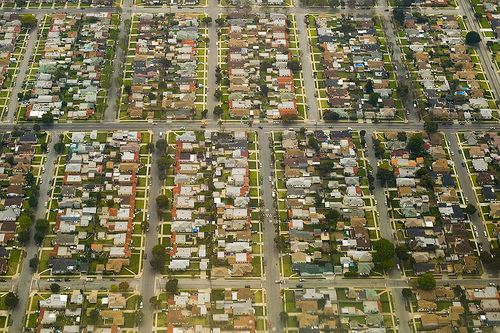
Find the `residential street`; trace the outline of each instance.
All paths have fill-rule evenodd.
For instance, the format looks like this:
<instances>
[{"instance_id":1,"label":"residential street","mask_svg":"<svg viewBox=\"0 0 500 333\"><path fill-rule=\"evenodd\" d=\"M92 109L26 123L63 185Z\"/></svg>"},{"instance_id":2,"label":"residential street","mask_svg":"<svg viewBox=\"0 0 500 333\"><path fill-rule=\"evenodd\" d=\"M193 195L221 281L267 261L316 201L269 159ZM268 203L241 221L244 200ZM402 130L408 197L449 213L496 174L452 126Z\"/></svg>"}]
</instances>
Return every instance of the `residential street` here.
<instances>
[{"instance_id":1,"label":"residential street","mask_svg":"<svg viewBox=\"0 0 500 333\"><path fill-rule=\"evenodd\" d=\"M273 153L269 145L272 131L282 131L292 125L286 124L262 123L244 129L258 132L259 156L262 165L259 170L263 178L261 193L263 221L261 227L264 245L262 268L264 273L263 278L233 279L214 278L210 279L179 279L180 289L233 288L249 285L253 288L264 288L271 331L280 333L284 330L279 315L282 310L281 288L294 288L298 278L283 279L280 274L280 254L275 245L277 217L275 213L272 182L268 181L274 166ZM373 131L423 131L422 123L413 105L412 91L404 102L409 118L408 123L340 123L326 124L321 120L315 96L315 83L304 20L305 14L317 12L336 13L351 13L353 9L323 9L302 7L297 0L295 7L288 8L287 12L295 15L298 31L299 46L302 52L302 74L307 103L310 107L307 122L292 126L318 129L345 130L348 125L354 131L366 130L368 160L373 168L373 176L377 171L377 160L372 142ZM116 104L120 88L116 86L115 79L123 74L120 64L125 62L127 52L118 47L111 88L108 97L108 108L103 122L93 123L88 122L42 125L42 129L48 131L52 138L40 189L39 202L34 218L45 218L44 202L48 200L47 190L51 188L50 181L54 173L53 160L58 157L53 147L63 131L121 130L150 130L154 132L153 143L160 139L160 133L184 127L188 130L200 130L200 121L163 122L156 126L143 122L129 122L125 125L117 121ZM125 279L133 289L139 290L143 297L145 315L139 326L139 332L153 332L154 323L149 299L164 288L167 278L157 274L149 265L152 248L158 243L156 198L161 192L161 182L158 178L157 160L161 155L157 152L151 154L151 182L147 212L150 216L150 230L146 233L143 256L147 254L149 258L143 261L143 270L136 279ZM413 332L408 325L408 313L405 309L401 289L409 286L409 280L402 276L400 271L394 267L385 278L355 279L328 278L324 279L307 279L302 283L304 287L349 287L392 288L394 300L394 310L401 323L398 329L404 333ZM0 288L17 292L21 301L13 311L14 322L8 331L14 333L22 332L23 321L30 293L48 287L50 283L42 279L29 268L29 259L34 257L38 250L38 245L31 240L25 248L27 255L22 264L22 272L6 282L0 282ZM217 37L217 25L213 22L208 26L207 83L205 88L208 113L206 130L219 131L218 117L213 114L213 109L218 103L213 96L216 87L215 74L218 54ZM468 124L464 126L455 125L441 125L439 130L444 132L451 143L451 150L455 153L453 160L464 194L473 205L478 206L466 168L462 167L463 155L459 153L459 147L455 133L460 130L488 130L491 124ZM20 91L30 64L28 60L33 55L37 41L37 27L31 31L16 79L16 85L12 90L8 115L0 125L0 131L11 131L15 122L14 113L18 106L17 95ZM362 11L368 13L375 13L381 16L389 46L392 48L392 57L400 82L408 79L392 24L392 15L385 1L379 0L377 8ZM375 181L374 195L381 237L395 241L389 220L384 189ZM128 35L123 22L136 13L184 12L187 8L141 8L133 6L133 0L124 0L120 28L120 39ZM477 48L496 99L500 97L500 79L492 64L486 42L482 41ZM97 279L86 284L83 278L61 283L74 289L109 288L111 284L119 284L122 280ZM469 28L478 31L479 27L468 1L458 0L459 8L439 11L446 14L466 15ZM214 22L219 14L227 12L214 0L209 0L209 7L197 8L191 11L208 14ZM491 247L483 233L484 228L480 217L475 214L470 221L478 228L479 240L488 252ZM22 14L35 13L40 22L44 14L51 13L53 9L24 9ZM228 122L223 124L226 131L243 130L240 122ZM461 286L474 286L482 284L480 280L460 279ZM88 8L85 12L115 11L105 8ZM458 281L444 279L437 281L439 285ZM67 8L68 13L82 13L78 8ZM33 124L17 124L31 129ZM500 283L497 274L491 282ZM436 11L424 9L430 14ZM34 231L33 227L31 233L33 239Z\"/></svg>"}]
</instances>

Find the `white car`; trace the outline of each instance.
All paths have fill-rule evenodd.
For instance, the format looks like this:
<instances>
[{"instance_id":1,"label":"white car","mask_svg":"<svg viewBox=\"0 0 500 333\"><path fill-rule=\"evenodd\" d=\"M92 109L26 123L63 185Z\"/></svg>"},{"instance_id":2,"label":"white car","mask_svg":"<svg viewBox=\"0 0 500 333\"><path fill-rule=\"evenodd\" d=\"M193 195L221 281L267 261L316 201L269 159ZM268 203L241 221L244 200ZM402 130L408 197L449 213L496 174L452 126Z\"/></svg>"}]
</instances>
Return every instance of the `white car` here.
<instances>
[{"instance_id":1,"label":"white car","mask_svg":"<svg viewBox=\"0 0 500 333\"><path fill-rule=\"evenodd\" d=\"M71 290L71 287L67 286L66 286L62 289L65 290Z\"/></svg>"},{"instance_id":2,"label":"white car","mask_svg":"<svg viewBox=\"0 0 500 333\"><path fill-rule=\"evenodd\" d=\"M148 222L150 219L150 214L147 214L147 218L146 216Z\"/></svg>"}]
</instances>

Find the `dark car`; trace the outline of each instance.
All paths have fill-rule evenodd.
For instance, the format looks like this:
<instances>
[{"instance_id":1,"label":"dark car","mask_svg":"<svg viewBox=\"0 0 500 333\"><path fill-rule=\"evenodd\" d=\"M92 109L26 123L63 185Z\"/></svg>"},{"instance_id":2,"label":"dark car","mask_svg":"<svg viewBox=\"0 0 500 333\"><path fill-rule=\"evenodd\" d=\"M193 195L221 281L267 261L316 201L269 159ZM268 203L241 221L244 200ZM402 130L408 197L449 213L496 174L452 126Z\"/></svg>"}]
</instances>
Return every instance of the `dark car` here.
<instances>
[{"instance_id":1,"label":"dark car","mask_svg":"<svg viewBox=\"0 0 500 333\"><path fill-rule=\"evenodd\" d=\"M303 285L302 284L298 284L297 283L296 288L303 288Z\"/></svg>"}]
</instances>

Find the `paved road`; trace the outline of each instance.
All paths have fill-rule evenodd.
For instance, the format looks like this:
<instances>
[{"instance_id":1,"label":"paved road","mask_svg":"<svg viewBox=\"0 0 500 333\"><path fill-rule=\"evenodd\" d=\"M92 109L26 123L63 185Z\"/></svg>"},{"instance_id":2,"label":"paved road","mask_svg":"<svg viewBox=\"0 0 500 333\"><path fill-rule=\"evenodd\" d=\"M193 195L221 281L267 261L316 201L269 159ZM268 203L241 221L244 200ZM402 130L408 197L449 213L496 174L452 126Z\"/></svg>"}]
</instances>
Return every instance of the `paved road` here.
<instances>
[{"instance_id":1,"label":"paved road","mask_svg":"<svg viewBox=\"0 0 500 333\"><path fill-rule=\"evenodd\" d=\"M150 305L149 299L156 294L155 283L156 273L151 267L149 263L152 257L152 248L158 244L158 233L157 228L160 224L157 212L156 197L161 194L162 182L158 179L159 171L156 165L157 158L161 157L163 153L156 151L150 156L152 157L149 175L153 175L151 178L151 185L149 188L149 200L147 208L147 212L150 216L150 227L148 232L146 232L144 253L148 255L149 259L143 261L142 279L139 283L144 307L142 311L146 314L152 314L153 310ZM139 326L139 332L152 332L153 322L153 315L145 315ZM164 132L161 125L154 129L153 143L154 142L161 138L159 134L160 131Z\"/></svg>"},{"instance_id":2,"label":"paved road","mask_svg":"<svg viewBox=\"0 0 500 333\"><path fill-rule=\"evenodd\" d=\"M397 42L396 34L394 32L394 28L392 22L392 13L385 11L389 9L386 0L379 0L378 3L377 13L381 16L385 33L388 46L391 51L392 49L392 58L396 71L397 79L401 82L409 85L408 79L408 75L403 62L403 56L400 48ZM405 108L408 111L406 116L411 123L418 123L420 119L419 115L412 102L415 99L410 88L407 98L401 98Z\"/></svg>"},{"instance_id":3,"label":"paved road","mask_svg":"<svg viewBox=\"0 0 500 333\"><path fill-rule=\"evenodd\" d=\"M29 266L29 259L34 257L38 250L38 245L34 242L33 237L35 232L32 226L30 240L24 249L26 252L26 258L22 263L21 271L19 276L12 280L13 285L10 289L15 290L19 297L19 304L12 312L14 321L12 326L10 327L9 332L21 332L24 326L24 321L23 321L30 294L32 279L36 277L32 274L33 270ZM49 183L54 173L54 165L51 161L57 157L53 146L57 140L58 133L54 131L53 135L57 136L56 137L49 146L51 149L47 156L47 163L44 164L46 172L42 174L43 183L40 186L40 193L38 199L38 205L34 213L35 218L34 218L33 222L40 218L45 218L46 211L44 204L49 198L46 192L50 189L51 185Z\"/></svg>"},{"instance_id":4,"label":"paved road","mask_svg":"<svg viewBox=\"0 0 500 333\"><path fill-rule=\"evenodd\" d=\"M298 36L300 48L302 55L302 71L304 88L306 96L307 105L311 108L308 112L308 119L311 124L318 123L321 119L317 101L315 97L316 90L315 81L312 75L316 75L313 69L311 61L311 54L306 31L307 31L307 27L304 21L305 15L301 13L296 16L296 20L298 32Z\"/></svg>"},{"instance_id":5,"label":"paved road","mask_svg":"<svg viewBox=\"0 0 500 333\"><path fill-rule=\"evenodd\" d=\"M207 119L213 119L215 122L218 118L218 116L213 114L213 110L215 106L219 103L217 99L213 95L217 87L215 79L215 75L216 73L215 68L218 63L218 34L217 36L218 26L214 23L218 16L216 12L209 11L207 14L212 18L212 22L208 28L208 35L209 41L208 50L209 52L206 65L208 67L204 67L208 70L207 77L207 81L205 95L206 93L207 108L208 112L207 115ZM209 8L217 8L217 0L209 0Z\"/></svg>"},{"instance_id":6,"label":"paved road","mask_svg":"<svg viewBox=\"0 0 500 333\"><path fill-rule=\"evenodd\" d=\"M462 154L458 153L459 147L456 135L453 131L446 131L447 138L448 138L451 144L451 150L455 153L452 157L459 180L460 179L464 196L469 200L467 201L480 209L474 193L465 161ZM481 218L477 214L473 214L470 218L472 224L476 226L479 236L479 242L482 244L484 251L490 252L490 244L488 238L484 234L485 229ZM464 161L465 167L461 165Z\"/></svg>"},{"instance_id":7,"label":"paved road","mask_svg":"<svg viewBox=\"0 0 500 333\"><path fill-rule=\"evenodd\" d=\"M115 122L118 117L119 119L119 105L117 105L116 100L121 98L121 87L117 86L116 79L123 77L123 70L126 63L126 59L128 48L128 40L129 30L125 26L125 21L131 19L131 12L130 8L132 4L132 0L124 0L124 7L125 9L122 13L119 29L119 34L115 51L115 58L113 74L111 81L111 87L108 93L108 100L107 102L108 106L105 115L104 115L106 122ZM126 39L127 47L123 50L121 46L121 41L125 41Z\"/></svg>"},{"instance_id":8,"label":"paved road","mask_svg":"<svg viewBox=\"0 0 500 333\"><path fill-rule=\"evenodd\" d=\"M276 233L274 223L279 223L275 217L275 208L273 205L274 200L272 196L273 188L273 184L268 180L274 167L271 157L273 154L269 146L270 133L265 131L259 131L259 154L262 165L260 171L263 176L263 180L261 200L263 201L263 208L264 216L262 227L264 246L264 257L267 264L264 268L266 273L265 277L264 285L267 295L267 299L268 319L271 323L272 328L276 328L276 332L282 332L283 328L279 316L282 307L281 304L280 285L275 283L276 280L280 280L280 254L274 244L274 240Z\"/></svg>"},{"instance_id":9,"label":"paved road","mask_svg":"<svg viewBox=\"0 0 500 333\"><path fill-rule=\"evenodd\" d=\"M38 40L37 37L37 33L38 27L36 27L31 29L29 33L29 39L25 40L26 43L24 53L24 59L20 61L19 72L15 78L15 87L11 88L11 97L8 104L9 111L7 117L2 121L5 123L13 123L15 120L14 113L18 107L18 93L22 92L22 85L26 77L26 73L29 68L29 59L33 54L33 52ZM37 15L38 22L41 22L42 15Z\"/></svg>"},{"instance_id":10,"label":"paved road","mask_svg":"<svg viewBox=\"0 0 500 333\"><path fill-rule=\"evenodd\" d=\"M499 78L498 73L495 69L496 67L492 60L492 56L487 46L484 37L481 41L476 47L476 51L477 50L480 57L482 66L487 75L490 84L493 91L493 95L496 101L500 100L499 99L500 93L500 82ZM481 36L480 27L477 20L474 16L474 12L471 5L469 1L465 0L458 0L458 4L463 12L464 17L466 16L465 20L470 30L477 31Z\"/></svg>"},{"instance_id":11,"label":"paved road","mask_svg":"<svg viewBox=\"0 0 500 333\"><path fill-rule=\"evenodd\" d=\"M378 278L356 279L357 280L336 278L331 278L311 278L299 283L305 288L323 287L326 285L341 288L346 288L355 286L361 288L381 288L385 287L399 289L410 287L411 279L390 279ZM210 279L184 278L179 280L179 289L186 289L228 288L237 288L248 284L252 288L260 288L265 287L265 278L261 279L230 279L218 278ZM141 291L140 278L134 279L118 279L114 282L109 279L96 279L92 282L85 282L83 278L79 279L71 278L71 281L56 282L62 286L68 286L72 289L81 289L85 285L87 289L109 289L112 284L116 285L123 281L129 282L131 289ZM440 286L456 283L464 287L473 287L484 286L484 280L472 279L440 279L435 282ZM291 289L295 288L298 282L298 278L282 278L282 287ZM155 281L156 286L149 286L150 289L155 289L159 293L160 287L164 289L165 285L168 280L168 277L157 277ZM43 290L52 283L45 280L41 280L33 285L33 289L38 289ZM8 282L0 282L0 288L3 290L8 290L12 288L12 283ZM500 278L492 278L487 280L500 285ZM149 300L145 300L144 305L144 311ZM281 311L281 303L279 303L279 311Z\"/></svg>"}]
</instances>

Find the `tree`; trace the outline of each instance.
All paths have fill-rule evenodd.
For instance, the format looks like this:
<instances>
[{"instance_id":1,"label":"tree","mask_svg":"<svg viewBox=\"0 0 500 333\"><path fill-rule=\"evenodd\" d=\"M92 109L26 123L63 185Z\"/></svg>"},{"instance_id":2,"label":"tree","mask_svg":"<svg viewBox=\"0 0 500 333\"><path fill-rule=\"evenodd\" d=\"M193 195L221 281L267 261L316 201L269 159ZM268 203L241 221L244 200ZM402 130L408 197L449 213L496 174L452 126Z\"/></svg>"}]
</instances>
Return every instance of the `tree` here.
<instances>
[{"instance_id":1,"label":"tree","mask_svg":"<svg viewBox=\"0 0 500 333\"><path fill-rule=\"evenodd\" d=\"M380 239L372 243L373 245L373 249L376 251L373 257L376 261L380 262L389 260L393 261L392 260L395 254L395 251L394 244L390 241L384 238L380 238Z\"/></svg>"},{"instance_id":2,"label":"tree","mask_svg":"<svg viewBox=\"0 0 500 333\"><path fill-rule=\"evenodd\" d=\"M12 309L16 307L19 302L19 299L18 295L12 292L10 292L5 295L4 302L5 306L7 306L7 308Z\"/></svg>"},{"instance_id":3,"label":"tree","mask_svg":"<svg viewBox=\"0 0 500 333\"><path fill-rule=\"evenodd\" d=\"M21 23L24 28L31 28L37 25L37 21L36 17L32 14L26 14L21 17Z\"/></svg>"},{"instance_id":4,"label":"tree","mask_svg":"<svg viewBox=\"0 0 500 333\"><path fill-rule=\"evenodd\" d=\"M368 95L369 94L373 93L373 82L372 80L368 80L365 86L365 91Z\"/></svg>"},{"instance_id":5,"label":"tree","mask_svg":"<svg viewBox=\"0 0 500 333\"><path fill-rule=\"evenodd\" d=\"M479 257L483 264L489 264L493 262L493 259L490 253L485 251L482 251Z\"/></svg>"},{"instance_id":6,"label":"tree","mask_svg":"<svg viewBox=\"0 0 500 333\"><path fill-rule=\"evenodd\" d=\"M398 258L403 261L407 261L410 257L406 248L402 246L398 245L395 249L395 253Z\"/></svg>"},{"instance_id":7,"label":"tree","mask_svg":"<svg viewBox=\"0 0 500 333\"><path fill-rule=\"evenodd\" d=\"M50 124L54 122L53 114L51 112L47 112L43 114L41 118L42 123L46 124Z\"/></svg>"},{"instance_id":8,"label":"tree","mask_svg":"<svg viewBox=\"0 0 500 333\"><path fill-rule=\"evenodd\" d=\"M261 84L260 87L260 92L263 97L267 97L269 92L269 89L267 85L265 84Z\"/></svg>"},{"instance_id":9,"label":"tree","mask_svg":"<svg viewBox=\"0 0 500 333\"><path fill-rule=\"evenodd\" d=\"M32 221L30 217L28 215L25 214L21 215L18 221L20 229L28 230L30 229L32 225Z\"/></svg>"},{"instance_id":10,"label":"tree","mask_svg":"<svg viewBox=\"0 0 500 333\"><path fill-rule=\"evenodd\" d=\"M432 190L434 186L434 181L430 175L428 174L424 174L421 178L419 184L424 187L428 189L428 190Z\"/></svg>"},{"instance_id":11,"label":"tree","mask_svg":"<svg viewBox=\"0 0 500 333\"><path fill-rule=\"evenodd\" d=\"M115 204L114 199L108 199L106 202L107 207L108 207L112 208L114 205Z\"/></svg>"},{"instance_id":12,"label":"tree","mask_svg":"<svg viewBox=\"0 0 500 333\"><path fill-rule=\"evenodd\" d=\"M419 288L426 290L430 290L435 289L436 285L436 281L433 275L429 273L426 273L418 277L417 281Z\"/></svg>"},{"instance_id":13,"label":"tree","mask_svg":"<svg viewBox=\"0 0 500 333\"><path fill-rule=\"evenodd\" d=\"M41 129L40 125L39 124L35 124L33 125L33 129L35 132L39 132Z\"/></svg>"},{"instance_id":14,"label":"tree","mask_svg":"<svg viewBox=\"0 0 500 333\"><path fill-rule=\"evenodd\" d=\"M213 108L213 113L216 115L221 115L223 112L223 108L221 106L217 105Z\"/></svg>"},{"instance_id":15,"label":"tree","mask_svg":"<svg viewBox=\"0 0 500 333\"><path fill-rule=\"evenodd\" d=\"M53 293L57 293L60 292L60 288L61 289L60 285L56 283L52 283L50 286L50 288Z\"/></svg>"},{"instance_id":16,"label":"tree","mask_svg":"<svg viewBox=\"0 0 500 333\"><path fill-rule=\"evenodd\" d=\"M164 258L155 257L151 259L150 264L151 268L158 272L162 273L165 267L166 260Z\"/></svg>"},{"instance_id":17,"label":"tree","mask_svg":"<svg viewBox=\"0 0 500 333\"><path fill-rule=\"evenodd\" d=\"M125 281L124 281L120 283L118 287L120 291L127 291L129 288L129 283Z\"/></svg>"},{"instance_id":18,"label":"tree","mask_svg":"<svg viewBox=\"0 0 500 333\"><path fill-rule=\"evenodd\" d=\"M59 154L63 153L65 149L65 144L63 142L59 142L54 145L54 150Z\"/></svg>"},{"instance_id":19,"label":"tree","mask_svg":"<svg viewBox=\"0 0 500 333\"><path fill-rule=\"evenodd\" d=\"M39 262L38 258L34 257L35 258L31 258L29 262L29 267L33 269L36 269L37 265L38 267L38 262Z\"/></svg>"},{"instance_id":20,"label":"tree","mask_svg":"<svg viewBox=\"0 0 500 333\"><path fill-rule=\"evenodd\" d=\"M166 140L162 138L162 139L157 140L156 145L156 150L157 148L160 152L164 152L166 149L168 145L167 141Z\"/></svg>"},{"instance_id":21,"label":"tree","mask_svg":"<svg viewBox=\"0 0 500 333\"><path fill-rule=\"evenodd\" d=\"M287 113L286 113L281 116L283 122L291 122L297 119L298 118L297 114Z\"/></svg>"},{"instance_id":22,"label":"tree","mask_svg":"<svg viewBox=\"0 0 500 333\"><path fill-rule=\"evenodd\" d=\"M366 135L366 130L361 130L360 132L360 136L363 137Z\"/></svg>"},{"instance_id":23,"label":"tree","mask_svg":"<svg viewBox=\"0 0 500 333\"><path fill-rule=\"evenodd\" d=\"M218 100L220 100L221 99L223 94L221 90L220 89L216 89L214 93L214 97Z\"/></svg>"},{"instance_id":24,"label":"tree","mask_svg":"<svg viewBox=\"0 0 500 333\"><path fill-rule=\"evenodd\" d=\"M287 312L285 311L281 311L279 315L281 321L283 325L286 325L288 321L289 316Z\"/></svg>"},{"instance_id":25,"label":"tree","mask_svg":"<svg viewBox=\"0 0 500 333\"><path fill-rule=\"evenodd\" d=\"M43 153L47 153L47 149L48 147L47 143L41 143L40 147L42 152Z\"/></svg>"},{"instance_id":26,"label":"tree","mask_svg":"<svg viewBox=\"0 0 500 333\"><path fill-rule=\"evenodd\" d=\"M393 171L388 169L385 167L380 166L377 170L377 175L376 173L377 178L380 182L380 184L382 187L386 185L388 183L392 183L395 179L395 177Z\"/></svg>"},{"instance_id":27,"label":"tree","mask_svg":"<svg viewBox=\"0 0 500 333\"><path fill-rule=\"evenodd\" d=\"M289 69L290 69L295 73L300 71L301 69L301 65L299 61L297 60L291 60L287 62L287 65Z\"/></svg>"},{"instance_id":28,"label":"tree","mask_svg":"<svg viewBox=\"0 0 500 333\"><path fill-rule=\"evenodd\" d=\"M420 178L425 175L429 173L427 169L423 167L419 169L418 169L415 174L415 177Z\"/></svg>"},{"instance_id":29,"label":"tree","mask_svg":"<svg viewBox=\"0 0 500 333\"><path fill-rule=\"evenodd\" d=\"M325 110L323 113L323 119L326 121L336 121L340 119L340 117L338 113L330 110Z\"/></svg>"},{"instance_id":30,"label":"tree","mask_svg":"<svg viewBox=\"0 0 500 333\"><path fill-rule=\"evenodd\" d=\"M409 139L406 148L408 150L412 153L413 157L422 157L423 155L423 139L421 133L416 133L418 134L413 134Z\"/></svg>"},{"instance_id":31,"label":"tree","mask_svg":"<svg viewBox=\"0 0 500 333\"><path fill-rule=\"evenodd\" d=\"M405 14L403 10L404 9L397 8L393 10L393 16L394 20L401 24L404 22Z\"/></svg>"},{"instance_id":32,"label":"tree","mask_svg":"<svg viewBox=\"0 0 500 333\"><path fill-rule=\"evenodd\" d=\"M402 296L406 299L408 299L412 297L412 293L413 294L411 289L409 288L403 288L402 291Z\"/></svg>"},{"instance_id":33,"label":"tree","mask_svg":"<svg viewBox=\"0 0 500 333\"><path fill-rule=\"evenodd\" d=\"M167 209L169 206L169 198L165 195L160 195L156 197L156 202L157 206L161 209Z\"/></svg>"},{"instance_id":34,"label":"tree","mask_svg":"<svg viewBox=\"0 0 500 333\"><path fill-rule=\"evenodd\" d=\"M477 208L473 205L474 204L468 203L464 211L469 215L472 215L476 213L477 212Z\"/></svg>"},{"instance_id":35,"label":"tree","mask_svg":"<svg viewBox=\"0 0 500 333\"><path fill-rule=\"evenodd\" d=\"M167 293L170 294L174 295L178 293L179 290L178 285L178 279L169 279L166 283L165 288Z\"/></svg>"},{"instance_id":36,"label":"tree","mask_svg":"<svg viewBox=\"0 0 500 333\"><path fill-rule=\"evenodd\" d=\"M66 77L66 73L63 69L59 68L57 68L52 74L52 80L57 82L58 81L62 78L64 78Z\"/></svg>"},{"instance_id":37,"label":"tree","mask_svg":"<svg viewBox=\"0 0 500 333\"><path fill-rule=\"evenodd\" d=\"M407 96L409 92L409 86L405 84L400 84L402 83L398 84L398 85L396 90L399 96L400 95L402 97Z\"/></svg>"},{"instance_id":38,"label":"tree","mask_svg":"<svg viewBox=\"0 0 500 333\"><path fill-rule=\"evenodd\" d=\"M149 153L153 153L155 149L155 145L151 142L148 142L146 146Z\"/></svg>"},{"instance_id":39,"label":"tree","mask_svg":"<svg viewBox=\"0 0 500 333\"><path fill-rule=\"evenodd\" d=\"M406 142L407 138L407 136L406 132L398 132L397 139L398 137L398 141L401 141Z\"/></svg>"},{"instance_id":40,"label":"tree","mask_svg":"<svg viewBox=\"0 0 500 333\"><path fill-rule=\"evenodd\" d=\"M100 314L98 310L96 309L92 309L94 310L91 310L88 317L90 323L91 322L97 322L99 320L100 316Z\"/></svg>"},{"instance_id":41,"label":"tree","mask_svg":"<svg viewBox=\"0 0 500 333\"><path fill-rule=\"evenodd\" d=\"M394 261L391 259L385 259L387 260L382 260L380 264L384 270L389 270L393 268L394 266Z\"/></svg>"},{"instance_id":42,"label":"tree","mask_svg":"<svg viewBox=\"0 0 500 333\"><path fill-rule=\"evenodd\" d=\"M152 296L149 301L152 308L154 309L158 309L160 306L162 302L155 296Z\"/></svg>"},{"instance_id":43,"label":"tree","mask_svg":"<svg viewBox=\"0 0 500 333\"><path fill-rule=\"evenodd\" d=\"M171 165L169 158L165 157L160 157L162 158L158 158L156 164L157 162L157 166L160 171L165 171L169 169Z\"/></svg>"},{"instance_id":44,"label":"tree","mask_svg":"<svg viewBox=\"0 0 500 333\"><path fill-rule=\"evenodd\" d=\"M438 131L438 123L433 121L425 121L424 126L424 130L429 133L434 133Z\"/></svg>"},{"instance_id":45,"label":"tree","mask_svg":"<svg viewBox=\"0 0 500 333\"><path fill-rule=\"evenodd\" d=\"M139 310L137 310L133 312L133 320L135 324L137 324L141 322L144 316L144 313L141 311Z\"/></svg>"},{"instance_id":46,"label":"tree","mask_svg":"<svg viewBox=\"0 0 500 333\"><path fill-rule=\"evenodd\" d=\"M285 238L284 235L276 235L274 239L274 241L275 245L278 250L278 251L283 252L286 248Z\"/></svg>"},{"instance_id":47,"label":"tree","mask_svg":"<svg viewBox=\"0 0 500 333\"><path fill-rule=\"evenodd\" d=\"M151 267L155 270L159 272L163 272L165 266L166 260L166 252L165 248L162 244L158 244L153 247L152 252L153 257L151 261L150 262Z\"/></svg>"},{"instance_id":48,"label":"tree","mask_svg":"<svg viewBox=\"0 0 500 333\"><path fill-rule=\"evenodd\" d=\"M315 150L316 151L318 151L320 146L319 145L318 140L313 137L315 136L310 136L308 140L308 147Z\"/></svg>"},{"instance_id":49,"label":"tree","mask_svg":"<svg viewBox=\"0 0 500 333\"><path fill-rule=\"evenodd\" d=\"M461 297L463 294L463 290L461 286L457 284L457 285L454 286L453 289L454 292L456 297Z\"/></svg>"},{"instance_id":50,"label":"tree","mask_svg":"<svg viewBox=\"0 0 500 333\"><path fill-rule=\"evenodd\" d=\"M480 42L481 40L480 34L474 31L469 31L466 36L466 43L470 45L474 45Z\"/></svg>"},{"instance_id":51,"label":"tree","mask_svg":"<svg viewBox=\"0 0 500 333\"><path fill-rule=\"evenodd\" d=\"M155 256L166 256L166 251L165 247L160 244L156 244L152 249L152 254Z\"/></svg>"},{"instance_id":52,"label":"tree","mask_svg":"<svg viewBox=\"0 0 500 333\"><path fill-rule=\"evenodd\" d=\"M225 19L221 18L217 18L216 20L215 18L215 23L220 27L224 25L225 23Z\"/></svg>"},{"instance_id":53,"label":"tree","mask_svg":"<svg viewBox=\"0 0 500 333\"><path fill-rule=\"evenodd\" d=\"M208 25L212 22L212 18L210 16L206 16L202 18L202 22L206 25Z\"/></svg>"},{"instance_id":54,"label":"tree","mask_svg":"<svg viewBox=\"0 0 500 333\"><path fill-rule=\"evenodd\" d=\"M373 106L376 107L378 106L378 101L380 94L378 93L373 92L371 93L370 93L368 102Z\"/></svg>"},{"instance_id":55,"label":"tree","mask_svg":"<svg viewBox=\"0 0 500 333\"><path fill-rule=\"evenodd\" d=\"M30 231L28 230L20 230L22 231L18 232L18 240L19 242L24 244L28 242L30 238Z\"/></svg>"},{"instance_id":56,"label":"tree","mask_svg":"<svg viewBox=\"0 0 500 333\"><path fill-rule=\"evenodd\" d=\"M45 234L37 231L34 235L34 239L37 244L42 243L45 237Z\"/></svg>"}]
</instances>

